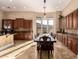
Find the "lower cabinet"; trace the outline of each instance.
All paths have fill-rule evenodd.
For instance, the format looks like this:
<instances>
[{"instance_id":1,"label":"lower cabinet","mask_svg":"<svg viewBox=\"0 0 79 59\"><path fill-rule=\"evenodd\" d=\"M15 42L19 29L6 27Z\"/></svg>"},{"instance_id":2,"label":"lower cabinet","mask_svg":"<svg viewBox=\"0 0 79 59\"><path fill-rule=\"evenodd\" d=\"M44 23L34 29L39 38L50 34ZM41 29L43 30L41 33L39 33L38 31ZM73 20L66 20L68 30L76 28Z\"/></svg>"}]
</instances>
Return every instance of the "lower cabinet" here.
<instances>
[{"instance_id":1,"label":"lower cabinet","mask_svg":"<svg viewBox=\"0 0 79 59\"><path fill-rule=\"evenodd\" d=\"M60 33L57 34L57 39L61 42L73 52L76 54L78 54L78 40L77 36L69 34L62 34L62 32L60 36Z\"/></svg>"},{"instance_id":2,"label":"lower cabinet","mask_svg":"<svg viewBox=\"0 0 79 59\"><path fill-rule=\"evenodd\" d=\"M72 43L72 38L70 37L68 37L68 47L71 51L72 49L72 45L73 41Z\"/></svg>"},{"instance_id":3,"label":"lower cabinet","mask_svg":"<svg viewBox=\"0 0 79 59\"><path fill-rule=\"evenodd\" d=\"M71 37L71 49L76 55L78 52L78 42L77 38Z\"/></svg>"},{"instance_id":4,"label":"lower cabinet","mask_svg":"<svg viewBox=\"0 0 79 59\"><path fill-rule=\"evenodd\" d=\"M14 35L14 39L17 40L32 40L32 34L30 33L18 33Z\"/></svg>"},{"instance_id":5,"label":"lower cabinet","mask_svg":"<svg viewBox=\"0 0 79 59\"><path fill-rule=\"evenodd\" d=\"M25 33L25 39L28 40L32 40L32 33Z\"/></svg>"},{"instance_id":6,"label":"lower cabinet","mask_svg":"<svg viewBox=\"0 0 79 59\"><path fill-rule=\"evenodd\" d=\"M68 39L67 35L63 34L63 37L62 41L63 39L63 44L66 46L68 46Z\"/></svg>"}]
</instances>

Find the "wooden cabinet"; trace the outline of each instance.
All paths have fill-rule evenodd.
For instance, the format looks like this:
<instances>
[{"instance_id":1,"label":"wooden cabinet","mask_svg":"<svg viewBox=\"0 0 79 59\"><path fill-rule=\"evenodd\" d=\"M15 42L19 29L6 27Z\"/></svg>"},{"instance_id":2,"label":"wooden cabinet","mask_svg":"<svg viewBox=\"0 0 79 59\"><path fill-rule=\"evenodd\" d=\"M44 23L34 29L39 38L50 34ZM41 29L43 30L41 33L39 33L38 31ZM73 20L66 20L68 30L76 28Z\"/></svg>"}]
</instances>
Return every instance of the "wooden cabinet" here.
<instances>
[{"instance_id":1,"label":"wooden cabinet","mask_svg":"<svg viewBox=\"0 0 79 59\"><path fill-rule=\"evenodd\" d=\"M66 46L68 46L68 36L65 34L63 34L63 44Z\"/></svg>"},{"instance_id":2,"label":"wooden cabinet","mask_svg":"<svg viewBox=\"0 0 79 59\"><path fill-rule=\"evenodd\" d=\"M73 52L76 54L78 53L78 39L76 35L70 34L57 33L57 39L60 41Z\"/></svg>"},{"instance_id":3,"label":"wooden cabinet","mask_svg":"<svg viewBox=\"0 0 79 59\"><path fill-rule=\"evenodd\" d=\"M73 28L73 24L72 13L69 15L69 29L72 29Z\"/></svg>"},{"instance_id":4,"label":"wooden cabinet","mask_svg":"<svg viewBox=\"0 0 79 59\"><path fill-rule=\"evenodd\" d=\"M66 16L66 29L69 29L69 16Z\"/></svg>"},{"instance_id":5,"label":"wooden cabinet","mask_svg":"<svg viewBox=\"0 0 79 59\"><path fill-rule=\"evenodd\" d=\"M78 10L76 10L70 14L66 16L66 29L72 29L77 30L78 28Z\"/></svg>"},{"instance_id":6,"label":"wooden cabinet","mask_svg":"<svg viewBox=\"0 0 79 59\"><path fill-rule=\"evenodd\" d=\"M13 28L13 21L10 19L3 19L2 22L2 28L4 28L4 26L11 26L9 27Z\"/></svg>"},{"instance_id":7,"label":"wooden cabinet","mask_svg":"<svg viewBox=\"0 0 79 59\"><path fill-rule=\"evenodd\" d=\"M15 33L14 39L17 40L32 40L32 33L30 32L24 32L26 33L21 32L16 34Z\"/></svg>"},{"instance_id":8,"label":"wooden cabinet","mask_svg":"<svg viewBox=\"0 0 79 59\"><path fill-rule=\"evenodd\" d=\"M25 39L30 40L34 37L33 36L31 32L29 33L25 33Z\"/></svg>"},{"instance_id":9,"label":"wooden cabinet","mask_svg":"<svg viewBox=\"0 0 79 59\"><path fill-rule=\"evenodd\" d=\"M20 28L24 28L24 19L22 18L16 18L16 21L18 29Z\"/></svg>"},{"instance_id":10,"label":"wooden cabinet","mask_svg":"<svg viewBox=\"0 0 79 59\"><path fill-rule=\"evenodd\" d=\"M73 12L73 29L78 29L78 10L77 10Z\"/></svg>"},{"instance_id":11,"label":"wooden cabinet","mask_svg":"<svg viewBox=\"0 0 79 59\"><path fill-rule=\"evenodd\" d=\"M14 26L13 25L14 29L16 29L18 28L17 21L16 20L13 20Z\"/></svg>"},{"instance_id":12,"label":"wooden cabinet","mask_svg":"<svg viewBox=\"0 0 79 59\"><path fill-rule=\"evenodd\" d=\"M31 31L32 27L32 20L29 20L29 28Z\"/></svg>"},{"instance_id":13,"label":"wooden cabinet","mask_svg":"<svg viewBox=\"0 0 79 59\"><path fill-rule=\"evenodd\" d=\"M24 28L28 30L32 29L32 20L24 20Z\"/></svg>"},{"instance_id":14,"label":"wooden cabinet","mask_svg":"<svg viewBox=\"0 0 79 59\"><path fill-rule=\"evenodd\" d=\"M24 20L24 27L25 29L29 29L29 25L28 21L30 20Z\"/></svg>"},{"instance_id":15,"label":"wooden cabinet","mask_svg":"<svg viewBox=\"0 0 79 59\"><path fill-rule=\"evenodd\" d=\"M72 41L73 42L72 45L72 51L77 54L78 52L78 40L75 38L73 38Z\"/></svg>"},{"instance_id":16,"label":"wooden cabinet","mask_svg":"<svg viewBox=\"0 0 79 59\"><path fill-rule=\"evenodd\" d=\"M72 36L69 36L68 39L68 48L70 48L76 55L78 52L78 39Z\"/></svg>"},{"instance_id":17,"label":"wooden cabinet","mask_svg":"<svg viewBox=\"0 0 79 59\"><path fill-rule=\"evenodd\" d=\"M68 37L68 48L72 50L72 38L70 37Z\"/></svg>"},{"instance_id":18,"label":"wooden cabinet","mask_svg":"<svg viewBox=\"0 0 79 59\"><path fill-rule=\"evenodd\" d=\"M26 20L22 18L16 18L15 20L7 19L2 20L3 26L6 25L11 25L12 29L13 27L14 32L16 32L15 36L14 37L15 40L26 40L24 39L29 40L33 39L32 38L32 20Z\"/></svg>"},{"instance_id":19,"label":"wooden cabinet","mask_svg":"<svg viewBox=\"0 0 79 59\"><path fill-rule=\"evenodd\" d=\"M25 38L24 37L24 33L17 33L16 35L15 33L14 39L17 40L24 40Z\"/></svg>"}]
</instances>

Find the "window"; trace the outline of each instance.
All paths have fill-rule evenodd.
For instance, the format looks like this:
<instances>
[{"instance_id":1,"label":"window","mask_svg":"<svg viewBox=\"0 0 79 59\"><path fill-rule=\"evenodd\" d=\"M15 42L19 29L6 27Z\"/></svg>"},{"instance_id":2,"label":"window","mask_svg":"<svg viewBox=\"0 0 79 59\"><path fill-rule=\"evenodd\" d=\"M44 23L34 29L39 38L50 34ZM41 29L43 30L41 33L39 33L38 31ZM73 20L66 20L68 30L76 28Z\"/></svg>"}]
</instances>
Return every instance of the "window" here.
<instances>
[{"instance_id":1,"label":"window","mask_svg":"<svg viewBox=\"0 0 79 59\"><path fill-rule=\"evenodd\" d=\"M38 17L36 21L37 33L42 33L47 32L47 33L51 32L51 31L53 27L53 18L49 18L45 19L40 17L39 18Z\"/></svg>"}]
</instances>

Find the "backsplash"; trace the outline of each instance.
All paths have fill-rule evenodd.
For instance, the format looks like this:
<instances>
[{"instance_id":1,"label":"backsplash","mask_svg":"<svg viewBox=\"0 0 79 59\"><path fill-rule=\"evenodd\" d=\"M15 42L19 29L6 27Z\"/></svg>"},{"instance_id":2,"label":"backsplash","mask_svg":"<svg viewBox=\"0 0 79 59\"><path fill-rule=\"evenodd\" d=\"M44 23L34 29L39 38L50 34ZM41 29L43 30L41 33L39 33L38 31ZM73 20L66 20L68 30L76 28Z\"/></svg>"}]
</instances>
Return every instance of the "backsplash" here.
<instances>
[{"instance_id":1,"label":"backsplash","mask_svg":"<svg viewBox=\"0 0 79 59\"><path fill-rule=\"evenodd\" d=\"M78 34L78 30L76 30L70 29L72 30L68 29L70 30L65 30L65 32L76 34Z\"/></svg>"}]
</instances>

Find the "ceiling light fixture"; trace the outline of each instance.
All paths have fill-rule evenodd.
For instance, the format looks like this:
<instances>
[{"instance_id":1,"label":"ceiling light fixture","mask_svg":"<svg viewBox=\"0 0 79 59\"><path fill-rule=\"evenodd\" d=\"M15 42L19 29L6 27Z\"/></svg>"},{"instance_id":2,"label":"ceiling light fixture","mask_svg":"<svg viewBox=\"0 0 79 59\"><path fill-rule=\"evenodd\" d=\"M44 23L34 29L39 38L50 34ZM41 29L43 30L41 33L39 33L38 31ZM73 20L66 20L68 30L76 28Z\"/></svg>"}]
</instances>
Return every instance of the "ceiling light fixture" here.
<instances>
[{"instance_id":1,"label":"ceiling light fixture","mask_svg":"<svg viewBox=\"0 0 79 59\"><path fill-rule=\"evenodd\" d=\"M11 3L13 0L10 0Z\"/></svg>"},{"instance_id":2,"label":"ceiling light fixture","mask_svg":"<svg viewBox=\"0 0 79 59\"><path fill-rule=\"evenodd\" d=\"M44 18L46 18L46 5L45 7L46 3L46 0L44 0L44 8L43 6L44 10Z\"/></svg>"},{"instance_id":3,"label":"ceiling light fixture","mask_svg":"<svg viewBox=\"0 0 79 59\"><path fill-rule=\"evenodd\" d=\"M24 8L26 8L25 5Z\"/></svg>"},{"instance_id":4,"label":"ceiling light fixture","mask_svg":"<svg viewBox=\"0 0 79 59\"><path fill-rule=\"evenodd\" d=\"M63 1L59 0L59 3L63 3L61 2Z\"/></svg>"},{"instance_id":5,"label":"ceiling light fixture","mask_svg":"<svg viewBox=\"0 0 79 59\"><path fill-rule=\"evenodd\" d=\"M15 8L15 7L16 6L12 7Z\"/></svg>"},{"instance_id":6,"label":"ceiling light fixture","mask_svg":"<svg viewBox=\"0 0 79 59\"><path fill-rule=\"evenodd\" d=\"M4 9L6 7L3 6L2 8Z\"/></svg>"}]
</instances>

